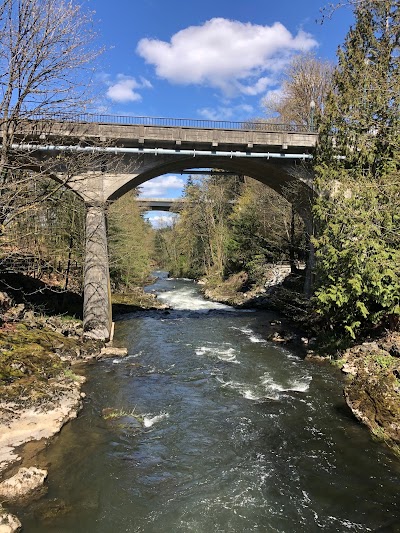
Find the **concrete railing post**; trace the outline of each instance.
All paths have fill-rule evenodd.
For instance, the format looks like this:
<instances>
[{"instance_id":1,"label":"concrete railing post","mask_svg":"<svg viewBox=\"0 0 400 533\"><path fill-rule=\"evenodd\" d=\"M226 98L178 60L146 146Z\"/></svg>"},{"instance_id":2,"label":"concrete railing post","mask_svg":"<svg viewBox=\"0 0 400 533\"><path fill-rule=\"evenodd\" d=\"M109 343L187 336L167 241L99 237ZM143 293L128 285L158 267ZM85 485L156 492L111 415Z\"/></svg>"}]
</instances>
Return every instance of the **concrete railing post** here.
<instances>
[{"instance_id":1,"label":"concrete railing post","mask_svg":"<svg viewBox=\"0 0 400 533\"><path fill-rule=\"evenodd\" d=\"M110 286L105 207L104 205L86 205L86 220L85 255L84 278L84 299L83 318L84 336L92 338L106 340L110 338L112 323L111 298Z\"/></svg>"}]
</instances>

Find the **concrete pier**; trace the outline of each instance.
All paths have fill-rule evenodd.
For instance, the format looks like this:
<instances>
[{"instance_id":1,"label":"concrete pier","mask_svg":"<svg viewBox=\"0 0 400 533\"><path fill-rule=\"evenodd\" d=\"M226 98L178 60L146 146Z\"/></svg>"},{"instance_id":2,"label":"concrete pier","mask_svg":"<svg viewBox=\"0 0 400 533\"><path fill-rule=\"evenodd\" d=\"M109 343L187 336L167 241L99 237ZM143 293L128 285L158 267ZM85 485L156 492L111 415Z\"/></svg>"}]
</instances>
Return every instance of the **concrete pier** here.
<instances>
[{"instance_id":1,"label":"concrete pier","mask_svg":"<svg viewBox=\"0 0 400 533\"><path fill-rule=\"evenodd\" d=\"M105 205L87 205L86 221L85 254L84 279L84 307L83 312L84 320L83 324L84 328L84 336L90 338L106 340L110 338L112 323L111 299L109 269L106 223Z\"/></svg>"}]
</instances>

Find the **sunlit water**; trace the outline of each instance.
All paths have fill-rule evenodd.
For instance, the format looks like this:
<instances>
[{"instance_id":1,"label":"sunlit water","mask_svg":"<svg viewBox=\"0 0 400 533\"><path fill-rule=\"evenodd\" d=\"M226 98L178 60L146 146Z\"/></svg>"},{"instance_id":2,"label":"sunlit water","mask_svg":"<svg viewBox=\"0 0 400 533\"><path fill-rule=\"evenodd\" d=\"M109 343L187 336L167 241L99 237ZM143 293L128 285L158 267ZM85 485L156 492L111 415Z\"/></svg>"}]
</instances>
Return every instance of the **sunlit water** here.
<instances>
[{"instance_id":1,"label":"sunlit water","mask_svg":"<svg viewBox=\"0 0 400 533\"><path fill-rule=\"evenodd\" d=\"M129 355L125 360L113 359L89 367L85 407L79 418L66 426L54 442L39 458L38 464L49 468L49 490L46 497L26 508L15 508L28 533L45 532L63 533L176 532L286 532L400 531L399 463L380 444L372 442L367 431L356 423L349 414L343 401L341 376L332 369L307 363L290 350L265 340L271 330L270 321L277 317L265 312L240 312L226 306L205 301L191 281L161 279L151 288L160 293L160 298L174 307L172 312L134 313L117 322L115 344L128 346ZM123 410L127 415L118 419L103 420L102 411L108 408ZM132 412L143 417L141 425L131 416Z\"/></svg>"}]
</instances>

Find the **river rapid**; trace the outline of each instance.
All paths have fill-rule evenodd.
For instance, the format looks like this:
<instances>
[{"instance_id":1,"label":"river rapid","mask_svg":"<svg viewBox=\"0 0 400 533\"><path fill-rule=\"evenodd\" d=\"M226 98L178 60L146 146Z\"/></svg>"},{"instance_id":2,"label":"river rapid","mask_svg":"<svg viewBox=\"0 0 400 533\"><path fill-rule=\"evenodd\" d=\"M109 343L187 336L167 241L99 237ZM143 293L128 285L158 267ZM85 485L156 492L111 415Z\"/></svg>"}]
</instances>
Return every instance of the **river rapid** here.
<instances>
[{"instance_id":1,"label":"river rapid","mask_svg":"<svg viewBox=\"0 0 400 533\"><path fill-rule=\"evenodd\" d=\"M193 282L186 280L169 280L163 274L152 288L174 310L133 313L117 321L114 344L128 347L128 357L94 364L87 369L86 399L84 409L78 419L67 425L47 449L38 456L37 464L50 470L47 496L27 506L12 509L20 518L27 533L193 532L198 533L271 532L296 533L362 531L399 532L400 528L399 462L380 444L372 441L368 432L353 419L343 400L341 375L334 369L305 362L293 351L265 340L274 327L269 324L278 316L264 311L240 311L204 299ZM103 416L116 411L120 416Z\"/></svg>"}]
</instances>

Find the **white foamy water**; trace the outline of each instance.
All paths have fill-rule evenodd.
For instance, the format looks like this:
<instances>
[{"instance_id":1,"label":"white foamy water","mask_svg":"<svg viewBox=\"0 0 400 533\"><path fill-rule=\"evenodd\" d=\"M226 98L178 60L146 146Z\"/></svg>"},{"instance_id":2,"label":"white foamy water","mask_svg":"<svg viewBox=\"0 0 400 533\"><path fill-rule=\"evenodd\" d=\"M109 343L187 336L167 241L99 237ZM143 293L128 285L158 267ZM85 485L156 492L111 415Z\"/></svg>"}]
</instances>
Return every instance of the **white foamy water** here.
<instances>
[{"instance_id":1,"label":"white foamy water","mask_svg":"<svg viewBox=\"0 0 400 533\"><path fill-rule=\"evenodd\" d=\"M301 392L306 392L309 388L310 384L312 380L312 376L305 376L300 379L288 380L288 382L284 384L275 382L271 375L265 373L261 379L261 383L267 392L277 392L275 393L292 391Z\"/></svg>"},{"instance_id":2,"label":"white foamy water","mask_svg":"<svg viewBox=\"0 0 400 533\"><path fill-rule=\"evenodd\" d=\"M268 374L264 374L260 379L259 384L244 383L232 380L227 381L217 376L216 377L222 388L230 389L237 392L246 399L254 401L271 400L279 400L281 392L282 393L293 391L298 392L306 392L309 388L312 377L310 376L306 376L300 379L289 380L284 384L274 380L272 376Z\"/></svg>"},{"instance_id":3,"label":"white foamy water","mask_svg":"<svg viewBox=\"0 0 400 533\"><path fill-rule=\"evenodd\" d=\"M236 356L236 351L233 347L225 348L218 346L201 346L195 350L196 355L200 356L204 355L213 356L217 358L222 361L235 363L238 364Z\"/></svg>"},{"instance_id":4,"label":"white foamy water","mask_svg":"<svg viewBox=\"0 0 400 533\"><path fill-rule=\"evenodd\" d=\"M159 413L161 414L152 417L150 416L144 416L143 419L143 425L145 428L149 428L161 420L169 418L169 414L167 413Z\"/></svg>"},{"instance_id":5,"label":"white foamy water","mask_svg":"<svg viewBox=\"0 0 400 533\"><path fill-rule=\"evenodd\" d=\"M247 327L238 327L232 326L231 329L234 329L239 331L248 337L249 341L253 343L265 343L266 341L255 333L253 330Z\"/></svg>"},{"instance_id":6,"label":"white foamy water","mask_svg":"<svg viewBox=\"0 0 400 533\"><path fill-rule=\"evenodd\" d=\"M211 310L218 310L231 311L235 308L219 303L206 300L200 295L196 294L196 289L191 287L183 287L185 288L176 289L172 291L167 291L159 294L158 299L166 303L174 309L179 310L200 311L207 312Z\"/></svg>"},{"instance_id":7,"label":"white foamy water","mask_svg":"<svg viewBox=\"0 0 400 533\"><path fill-rule=\"evenodd\" d=\"M254 390L249 389L245 389L245 390L241 392L244 398L255 401L262 399L262 396L258 395Z\"/></svg>"},{"instance_id":8,"label":"white foamy water","mask_svg":"<svg viewBox=\"0 0 400 533\"><path fill-rule=\"evenodd\" d=\"M229 381L225 381L217 376L216 379L220 383L222 388L224 388L238 392L243 398L254 401L258 401L268 399L274 399L276 398L267 397L264 390L259 386L246 383L243 383L231 380Z\"/></svg>"}]
</instances>

